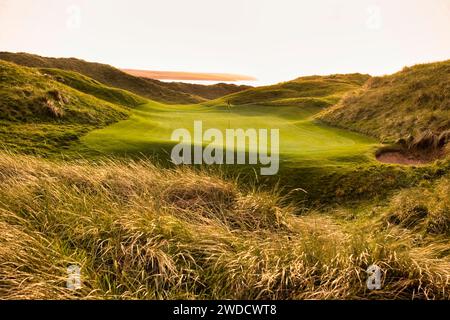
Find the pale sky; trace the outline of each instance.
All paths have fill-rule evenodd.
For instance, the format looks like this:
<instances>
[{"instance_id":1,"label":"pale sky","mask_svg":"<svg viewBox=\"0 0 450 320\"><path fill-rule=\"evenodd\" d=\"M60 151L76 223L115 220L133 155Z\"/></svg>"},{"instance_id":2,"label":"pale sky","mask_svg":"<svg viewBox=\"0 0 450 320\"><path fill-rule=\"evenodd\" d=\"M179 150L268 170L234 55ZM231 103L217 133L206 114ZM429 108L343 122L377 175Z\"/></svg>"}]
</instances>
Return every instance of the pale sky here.
<instances>
[{"instance_id":1,"label":"pale sky","mask_svg":"<svg viewBox=\"0 0 450 320\"><path fill-rule=\"evenodd\" d=\"M395 72L404 66L418 63L450 59L450 0L213 0L0 0L0 51L23 51L47 56L76 57L91 61L103 62L122 68L179 71L233 73L249 75L260 79L255 84L265 84L288 80L304 75L359 72L377 75Z\"/></svg>"}]
</instances>

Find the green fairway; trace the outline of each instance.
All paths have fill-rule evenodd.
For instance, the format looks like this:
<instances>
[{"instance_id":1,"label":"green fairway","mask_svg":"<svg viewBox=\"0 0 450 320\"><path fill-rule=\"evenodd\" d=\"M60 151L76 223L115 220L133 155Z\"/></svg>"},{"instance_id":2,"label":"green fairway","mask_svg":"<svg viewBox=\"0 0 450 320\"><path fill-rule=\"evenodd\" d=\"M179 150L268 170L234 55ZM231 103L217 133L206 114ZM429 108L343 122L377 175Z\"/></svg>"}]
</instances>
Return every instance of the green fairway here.
<instances>
[{"instance_id":1,"label":"green fairway","mask_svg":"<svg viewBox=\"0 0 450 320\"><path fill-rule=\"evenodd\" d=\"M99 130L92 131L86 136L82 138L82 143L87 147L105 154L123 155L156 154L163 158L169 159L170 148L176 143L169 141L173 130L179 128L185 128L192 132L194 120L203 120L203 130L210 128L216 128L224 131L226 128L280 129L280 161L283 166L293 167L326 166L339 166L373 161L373 150L377 142L364 136L347 131L322 125L314 121L312 116L321 109L314 107L277 106L243 105L233 107L193 105L185 106L170 106L152 102L134 109L132 116L128 119Z\"/></svg>"}]
</instances>

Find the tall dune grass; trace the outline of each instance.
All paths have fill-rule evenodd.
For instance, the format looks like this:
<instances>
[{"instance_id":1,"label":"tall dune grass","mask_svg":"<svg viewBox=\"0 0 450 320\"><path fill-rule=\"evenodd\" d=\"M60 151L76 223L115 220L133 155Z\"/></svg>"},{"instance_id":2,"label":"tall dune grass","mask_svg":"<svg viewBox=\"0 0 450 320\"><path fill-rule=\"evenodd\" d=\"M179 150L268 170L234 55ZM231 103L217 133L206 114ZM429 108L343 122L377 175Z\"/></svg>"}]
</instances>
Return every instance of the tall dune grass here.
<instances>
[{"instance_id":1,"label":"tall dune grass","mask_svg":"<svg viewBox=\"0 0 450 320\"><path fill-rule=\"evenodd\" d=\"M145 162L106 160L97 163L83 162L50 162L32 157L0 154L0 298L5 299L207 299L340 299L393 298L450 299L450 265L448 237L418 243L414 231L386 222L387 217L381 214L372 218L381 223L365 223L345 222L332 216L312 211L300 214L297 208L283 199L279 192L264 192L249 186L245 191L235 183L208 172L196 172L185 168L162 169ZM382 268L382 290L369 291L366 286L366 268L374 263ZM81 266L82 288L78 290L66 289L67 267L73 264Z\"/></svg>"}]
</instances>

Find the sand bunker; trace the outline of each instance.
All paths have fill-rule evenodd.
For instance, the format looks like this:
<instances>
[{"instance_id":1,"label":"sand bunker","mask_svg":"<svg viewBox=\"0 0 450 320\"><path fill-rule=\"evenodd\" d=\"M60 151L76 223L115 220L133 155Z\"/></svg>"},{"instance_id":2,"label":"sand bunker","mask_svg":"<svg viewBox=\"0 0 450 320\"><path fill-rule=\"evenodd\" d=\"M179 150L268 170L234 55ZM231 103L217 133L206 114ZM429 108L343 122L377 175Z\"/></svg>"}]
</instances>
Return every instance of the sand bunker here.
<instances>
[{"instance_id":1,"label":"sand bunker","mask_svg":"<svg viewBox=\"0 0 450 320\"><path fill-rule=\"evenodd\" d=\"M431 163L436 160L445 158L449 154L450 148L439 148L435 149L422 150L400 149L383 149L379 150L376 154L376 159L383 163L395 164L410 165L423 165Z\"/></svg>"},{"instance_id":2,"label":"sand bunker","mask_svg":"<svg viewBox=\"0 0 450 320\"><path fill-rule=\"evenodd\" d=\"M433 161L433 159L427 159L416 157L412 155L407 155L401 152L397 151L387 151L389 152L380 153L380 154L376 156L377 160L383 163L395 164L412 165L421 165L429 163Z\"/></svg>"},{"instance_id":3,"label":"sand bunker","mask_svg":"<svg viewBox=\"0 0 450 320\"><path fill-rule=\"evenodd\" d=\"M399 139L396 145L379 149L376 154L377 160L383 163L410 165L422 165L430 163L436 160L444 158L450 154L450 130L447 130L439 134L436 134L429 130L428 130L416 136L417 137L410 136L405 139Z\"/></svg>"}]
</instances>

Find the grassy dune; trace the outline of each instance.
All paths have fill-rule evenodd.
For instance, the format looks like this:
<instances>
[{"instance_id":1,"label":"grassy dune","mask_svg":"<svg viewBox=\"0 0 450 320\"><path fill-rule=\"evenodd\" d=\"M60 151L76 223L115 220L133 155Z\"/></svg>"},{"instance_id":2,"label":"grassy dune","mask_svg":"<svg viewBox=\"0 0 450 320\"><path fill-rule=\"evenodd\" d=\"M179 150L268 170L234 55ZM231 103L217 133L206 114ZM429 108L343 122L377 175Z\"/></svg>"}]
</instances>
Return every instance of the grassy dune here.
<instances>
[{"instance_id":1,"label":"grassy dune","mask_svg":"<svg viewBox=\"0 0 450 320\"><path fill-rule=\"evenodd\" d=\"M0 59L16 63L27 67L60 69L79 73L96 80L108 86L119 88L126 90L150 99L167 103L197 103L205 100L182 92L178 92L165 87L162 82L155 80L135 77L106 64L93 63L74 58L51 58L25 53L20 53L0 52Z\"/></svg>"},{"instance_id":2,"label":"grassy dune","mask_svg":"<svg viewBox=\"0 0 450 320\"><path fill-rule=\"evenodd\" d=\"M0 59L29 67L58 69L74 72L96 80L108 86L118 88L132 92L143 97L164 103L173 104L185 104L202 102L208 99L213 99L231 93L244 90L248 86L238 86L231 84L206 85L175 83L169 83L147 78L133 76L109 65L89 62L74 58L51 58L25 53L0 52Z\"/></svg>"},{"instance_id":3,"label":"grassy dune","mask_svg":"<svg viewBox=\"0 0 450 320\"><path fill-rule=\"evenodd\" d=\"M312 104L321 107L329 106L339 101L343 94L360 88L371 76L360 74L337 74L328 76L312 76L302 77L289 81L273 85L254 88L226 96L218 99L218 102L229 103L233 105L252 104L287 105L302 105L306 103ZM218 104L214 100L211 104Z\"/></svg>"},{"instance_id":4,"label":"grassy dune","mask_svg":"<svg viewBox=\"0 0 450 320\"><path fill-rule=\"evenodd\" d=\"M239 85L224 83L220 83L209 85L202 85L190 83L178 82L165 82L164 85L173 90L188 93L192 95L198 96L207 100L214 99L230 94L243 91L252 87L245 85Z\"/></svg>"},{"instance_id":5,"label":"grassy dune","mask_svg":"<svg viewBox=\"0 0 450 320\"><path fill-rule=\"evenodd\" d=\"M96 165L87 162L67 163L54 163L23 156L2 154L0 158L0 294L2 298L45 299L113 298L128 299L142 298L237 299L286 299L413 298L450 299L449 214L448 177L429 185L399 193L386 206L351 210L338 208L331 212L317 212L293 207L275 192L263 192L250 187L244 189L233 182L223 180L213 172L194 172L188 169L158 169L147 162L119 161L108 160ZM78 264L81 268L83 288L77 291L65 289L66 269L69 264ZM382 268L382 290L368 291L365 283L367 266L375 263Z\"/></svg>"},{"instance_id":6,"label":"grassy dune","mask_svg":"<svg viewBox=\"0 0 450 320\"><path fill-rule=\"evenodd\" d=\"M141 98L117 89L109 88L77 75L61 73L57 71L45 70L23 67L4 61L0 61L0 121L1 125L0 129L1 145L6 148L29 153L46 154L63 151L89 131L126 118L130 115L128 106L135 105L145 100ZM80 91L70 86L71 85L77 88L84 86ZM55 73L60 74L54 78Z\"/></svg>"},{"instance_id":7,"label":"grassy dune","mask_svg":"<svg viewBox=\"0 0 450 320\"><path fill-rule=\"evenodd\" d=\"M41 73L52 78L52 80L56 81L73 88L81 92L91 95L95 97L115 104L122 105L132 108L145 103L149 100L125 90L109 87L93 79L78 73L59 69L48 69L42 68L38 69Z\"/></svg>"},{"instance_id":8,"label":"grassy dune","mask_svg":"<svg viewBox=\"0 0 450 320\"><path fill-rule=\"evenodd\" d=\"M320 118L327 123L344 128L356 131L376 137L385 142L395 142L399 139L418 138L429 132L439 137L443 133L448 138L450 134L450 60L446 61L407 67L401 71L392 75L381 77L374 77L368 81L364 88L355 93L348 95L333 107L324 111Z\"/></svg>"}]
</instances>

